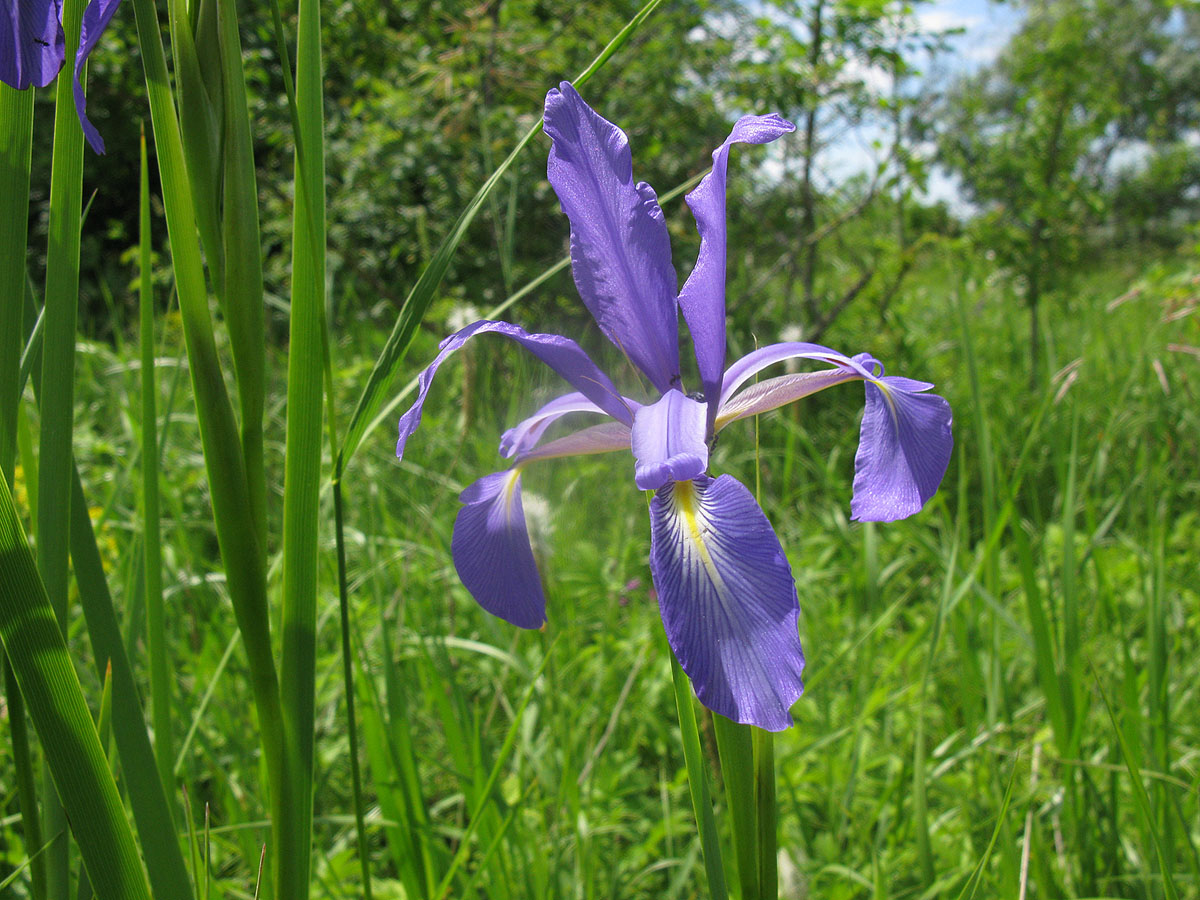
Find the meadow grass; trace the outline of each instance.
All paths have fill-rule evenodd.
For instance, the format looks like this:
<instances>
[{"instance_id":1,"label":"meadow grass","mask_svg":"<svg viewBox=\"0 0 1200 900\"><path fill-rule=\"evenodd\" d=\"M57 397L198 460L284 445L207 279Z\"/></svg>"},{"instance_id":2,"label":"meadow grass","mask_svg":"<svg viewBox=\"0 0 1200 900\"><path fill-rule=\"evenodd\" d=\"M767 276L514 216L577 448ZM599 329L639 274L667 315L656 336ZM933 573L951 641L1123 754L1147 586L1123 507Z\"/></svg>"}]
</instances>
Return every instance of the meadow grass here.
<instances>
[{"instance_id":1,"label":"meadow grass","mask_svg":"<svg viewBox=\"0 0 1200 900\"><path fill-rule=\"evenodd\" d=\"M858 390L847 387L762 418L757 445L751 428L722 434L713 469L760 481L765 504L798 579L808 691L794 709L797 727L776 737L781 895L789 897L1198 897L1197 778L1195 532L1200 493L1196 358L1171 346L1197 346L1195 258L1115 260L1082 275L1046 318L1044 356L1054 374L1039 393L1028 392L1026 322L1008 277L953 245L928 258L888 320L850 314L826 340L839 348L868 348L896 370L935 380L956 411L956 453L942 491L919 517L880 527L848 523ZM412 452L398 465L390 426L369 432L343 479L350 624L367 799L369 865L375 897L695 897L707 895L675 715L671 670L647 570L647 513L620 455L545 465L527 473L525 505L548 589L548 628L520 633L481 611L455 578L448 546L460 488L501 463L494 446L504 425L529 409L524 390L553 391L552 378L501 342L478 342L440 385ZM192 860L207 858L211 896L251 897L267 823L259 737L216 544L177 313L158 316L158 430L163 478L161 540L178 817L198 834ZM74 449L125 644L144 689L149 670L141 592L141 415L136 322L123 323L113 344L77 344ZM323 492L317 579L313 896L361 896L344 705L331 496ZM335 408L349 410L384 342L380 328L356 321L333 333ZM266 449L269 535L282 516L284 357L276 348L268 353ZM27 856L15 818L5 820L3 862L19 866ZM409 353L413 366L430 357L443 329L434 322ZM593 326L578 318L567 326L610 363ZM15 789L9 741L0 742L6 805ZM713 759L718 737L707 713L700 719L701 747ZM96 667L78 665L88 698L103 694ZM80 617L68 629L78 659L90 659ZM16 477L17 508L26 509L31 488L28 465ZM278 546L269 546L271 596L279 596ZM542 290L571 295L563 276ZM26 428L36 435L39 418L28 403Z\"/></svg>"}]
</instances>

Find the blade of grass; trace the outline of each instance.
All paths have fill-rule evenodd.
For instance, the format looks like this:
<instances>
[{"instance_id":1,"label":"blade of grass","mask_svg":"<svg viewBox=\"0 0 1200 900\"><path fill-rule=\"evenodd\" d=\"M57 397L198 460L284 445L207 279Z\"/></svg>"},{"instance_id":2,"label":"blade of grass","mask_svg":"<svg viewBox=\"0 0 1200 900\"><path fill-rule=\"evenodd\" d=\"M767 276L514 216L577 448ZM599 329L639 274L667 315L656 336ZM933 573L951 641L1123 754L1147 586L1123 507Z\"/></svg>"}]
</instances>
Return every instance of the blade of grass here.
<instances>
[{"instance_id":1,"label":"blade of grass","mask_svg":"<svg viewBox=\"0 0 1200 900\"><path fill-rule=\"evenodd\" d=\"M7 484L0 483L0 635L36 728L55 790L64 802L87 874L101 896L150 900L151 895L136 845L61 631L22 530Z\"/></svg>"},{"instance_id":2,"label":"blade of grass","mask_svg":"<svg viewBox=\"0 0 1200 900\"><path fill-rule=\"evenodd\" d=\"M943 583L943 588L929 640L930 644L921 682L914 743L913 776L913 806L918 847L918 854L924 883L933 885L935 878L928 815L925 729L926 709L938 644L947 612L953 605L956 599L952 587L958 551L958 536L956 535L950 554Z\"/></svg>"},{"instance_id":3,"label":"blade of grass","mask_svg":"<svg viewBox=\"0 0 1200 900\"><path fill-rule=\"evenodd\" d=\"M1016 779L1018 757L1014 762L1014 766L997 817L997 822L990 839L988 845L968 880L959 894L957 900L971 900L977 892L983 871L992 850L1002 829L1011 800L1012 794Z\"/></svg>"},{"instance_id":4,"label":"blade of grass","mask_svg":"<svg viewBox=\"0 0 1200 900\"><path fill-rule=\"evenodd\" d=\"M284 483L282 637L280 688L288 750L295 755L290 769L291 817L273 824L280 841L273 863L277 898L307 898L311 849L317 569L324 356L323 336L325 263L324 178L320 12L318 0L301 0L299 7L296 96L299 127L304 136L305 157L296 156L291 315L287 388L287 433Z\"/></svg>"},{"instance_id":5,"label":"blade of grass","mask_svg":"<svg viewBox=\"0 0 1200 900\"><path fill-rule=\"evenodd\" d=\"M162 580L162 555L159 516L159 475L157 445L157 428L153 293L152 286L149 181L145 135L143 130L140 146L141 170L140 185L139 290L142 412L142 434L144 589L147 618L147 643L150 660L150 676L155 758L163 787L173 785L173 754L171 700L171 682L168 670Z\"/></svg>"},{"instance_id":6,"label":"blade of grass","mask_svg":"<svg viewBox=\"0 0 1200 900\"><path fill-rule=\"evenodd\" d=\"M339 477L353 456L370 422L380 407L424 315L427 310L459 244L477 214L517 157L541 130L543 124L540 117L479 190L459 217L406 298L392 332L374 366L353 413L335 463L334 475ZM576 87L584 85L638 29L663 1L649 0L609 43L585 70L573 82Z\"/></svg>"},{"instance_id":7,"label":"blade of grass","mask_svg":"<svg viewBox=\"0 0 1200 900\"><path fill-rule=\"evenodd\" d=\"M458 848L433 896L437 900L447 897L455 875L468 856L472 847L471 839L482 821L485 808L495 801L492 795L500 772L505 765L515 743L524 713L535 692L538 683L552 655L548 648L513 716L505 738L485 781L478 792L478 801L470 816L470 820L459 839Z\"/></svg>"},{"instance_id":8,"label":"blade of grass","mask_svg":"<svg viewBox=\"0 0 1200 900\"><path fill-rule=\"evenodd\" d=\"M1123 762L1132 784L1137 808L1154 849L1159 874L1168 900L1178 900L1178 894L1166 852L1159 837L1153 809L1141 773L1131 752L1123 731L1119 724L1109 698L1100 681L1099 675L1094 665L1089 661L1092 676L1102 700L1119 746Z\"/></svg>"}]
</instances>

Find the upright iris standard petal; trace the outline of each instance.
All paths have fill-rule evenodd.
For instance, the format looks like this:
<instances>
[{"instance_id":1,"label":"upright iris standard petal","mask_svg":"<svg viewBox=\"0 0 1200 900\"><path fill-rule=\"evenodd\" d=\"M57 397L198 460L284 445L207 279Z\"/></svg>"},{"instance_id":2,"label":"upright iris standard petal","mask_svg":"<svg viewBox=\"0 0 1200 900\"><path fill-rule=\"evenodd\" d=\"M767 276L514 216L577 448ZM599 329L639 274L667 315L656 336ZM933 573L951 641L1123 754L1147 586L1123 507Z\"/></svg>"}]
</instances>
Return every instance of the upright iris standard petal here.
<instances>
[{"instance_id":1,"label":"upright iris standard petal","mask_svg":"<svg viewBox=\"0 0 1200 900\"><path fill-rule=\"evenodd\" d=\"M866 383L866 404L856 458L851 509L853 518L862 521L894 521L916 513L935 493L946 471L953 446L951 409L949 403L938 395L926 393L934 385L894 376L869 379Z\"/></svg>"},{"instance_id":2,"label":"upright iris standard petal","mask_svg":"<svg viewBox=\"0 0 1200 900\"><path fill-rule=\"evenodd\" d=\"M521 628L536 629L545 623L545 599L539 575L530 545L520 494L520 468L486 475L465 489L459 498L464 504L455 521L451 549L456 570L463 584L485 610Z\"/></svg>"},{"instance_id":3,"label":"upright iris standard petal","mask_svg":"<svg viewBox=\"0 0 1200 900\"><path fill-rule=\"evenodd\" d=\"M80 78L80 73L88 56L95 47L119 6L120 0L91 0L84 12L80 41L75 58L75 76L73 89L76 108L85 136L95 153L104 154L104 143L98 132L86 116L86 101Z\"/></svg>"},{"instance_id":4,"label":"upright iris standard petal","mask_svg":"<svg viewBox=\"0 0 1200 900\"><path fill-rule=\"evenodd\" d=\"M677 390L670 390L656 403L642 407L635 412L632 433L632 449L635 460L635 482L641 490L656 490L669 481L689 480L704 474L708 463L708 449L705 439L706 412L704 406Z\"/></svg>"},{"instance_id":5,"label":"upright iris standard petal","mask_svg":"<svg viewBox=\"0 0 1200 900\"><path fill-rule=\"evenodd\" d=\"M801 676L805 661L797 631L799 609L793 577L776 535L750 492L730 475L714 479L706 477L665 485L651 503L651 568L659 599L661 615L671 647L705 706L733 720L776 732L791 726L789 708L803 692Z\"/></svg>"},{"instance_id":6,"label":"upright iris standard petal","mask_svg":"<svg viewBox=\"0 0 1200 900\"><path fill-rule=\"evenodd\" d=\"M472 324L442 341L439 354L420 375L418 399L400 419L397 456L402 456L407 440L419 425L425 400L434 376L443 361L476 333L495 332L516 341L548 365L600 408L620 421L631 424L632 417L612 382L595 364L575 341L559 335L545 334L530 334L518 326L504 322L482 320Z\"/></svg>"},{"instance_id":7,"label":"upright iris standard petal","mask_svg":"<svg viewBox=\"0 0 1200 900\"><path fill-rule=\"evenodd\" d=\"M55 77L65 61L65 38L61 24L61 0L9 0L0 16L0 82L18 90L34 87L46 87Z\"/></svg>"},{"instance_id":8,"label":"upright iris standard petal","mask_svg":"<svg viewBox=\"0 0 1200 900\"><path fill-rule=\"evenodd\" d=\"M602 330L662 392L677 384L680 372L676 304L677 277L672 266L668 232L654 192L648 185L633 182L630 148L625 133L591 109L568 82L548 92L545 104L545 130L553 142L548 164L548 177L571 224L572 270L581 297Z\"/></svg>"},{"instance_id":9,"label":"upright iris standard petal","mask_svg":"<svg viewBox=\"0 0 1200 900\"><path fill-rule=\"evenodd\" d=\"M764 144L795 130L795 126L775 114L764 116L744 116L736 123L729 136L712 154L714 168L686 198L696 220L701 242L697 261L679 296L679 302L693 339L703 392L709 400L708 421L710 426L714 422L725 352L725 291L727 242L726 221L726 187L729 150L732 144L738 142Z\"/></svg>"}]
</instances>

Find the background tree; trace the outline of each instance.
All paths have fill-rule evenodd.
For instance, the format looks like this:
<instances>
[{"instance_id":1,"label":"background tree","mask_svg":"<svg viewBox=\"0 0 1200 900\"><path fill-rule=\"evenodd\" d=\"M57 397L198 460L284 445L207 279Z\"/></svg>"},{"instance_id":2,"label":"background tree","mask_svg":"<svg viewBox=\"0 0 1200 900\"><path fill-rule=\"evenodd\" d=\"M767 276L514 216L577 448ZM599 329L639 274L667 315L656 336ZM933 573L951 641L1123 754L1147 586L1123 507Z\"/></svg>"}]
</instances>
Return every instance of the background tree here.
<instances>
[{"instance_id":1,"label":"background tree","mask_svg":"<svg viewBox=\"0 0 1200 900\"><path fill-rule=\"evenodd\" d=\"M946 95L939 118L940 161L960 177L964 195L979 208L975 237L1017 275L1029 311L1031 379L1037 379L1040 304L1079 259L1113 202L1122 198L1119 186L1150 165L1155 171L1155 184L1163 185L1157 172L1179 154L1179 141L1196 120L1195 55L1181 55L1196 38L1196 12L1162 0L1050 0L1028 3L1024 23L993 64L961 79ZM1175 166L1168 193L1181 200L1196 172L1187 164ZM1131 170L1120 169L1121 158L1137 161ZM1142 207L1143 215L1161 215L1163 209ZM1132 208L1126 189L1125 208Z\"/></svg>"}]
</instances>

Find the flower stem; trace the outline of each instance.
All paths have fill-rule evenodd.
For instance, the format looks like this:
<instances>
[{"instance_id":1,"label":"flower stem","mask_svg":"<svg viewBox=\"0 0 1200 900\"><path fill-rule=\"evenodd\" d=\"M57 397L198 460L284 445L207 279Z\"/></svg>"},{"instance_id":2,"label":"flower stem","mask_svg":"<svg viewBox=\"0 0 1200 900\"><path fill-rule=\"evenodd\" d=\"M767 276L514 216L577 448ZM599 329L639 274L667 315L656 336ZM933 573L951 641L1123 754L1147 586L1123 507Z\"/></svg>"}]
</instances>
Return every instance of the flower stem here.
<instances>
[{"instance_id":1,"label":"flower stem","mask_svg":"<svg viewBox=\"0 0 1200 900\"><path fill-rule=\"evenodd\" d=\"M690 791L708 879L709 895L714 900L726 900L727 894L719 839L714 816L689 682L673 652L668 651L671 659L673 683Z\"/></svg>"},{"instance_id":2,"label":"flower stem","mask_svg":"<svg viewBox=\"0 0 1200 900\"><path fill-rule=\"evenodd\" d=\"M753 727L752 734L754 765L754 787L756 811L759 892L761 896L772 900L778 896L776 786L775 777L773 733Z\"/></svg>"},{"instance_id":3,"label":"flower stem","mask_svg":"<svg viewBox=\"0 0 1200 900\"><path fill-rule=\"evenodd\" d=\"M752 726L736 723L718 714L713 717L727 804L731 819L731 829L741 900L756 900L760 899L756 784L752 738Z\"/></svg>"}]
</instances>

